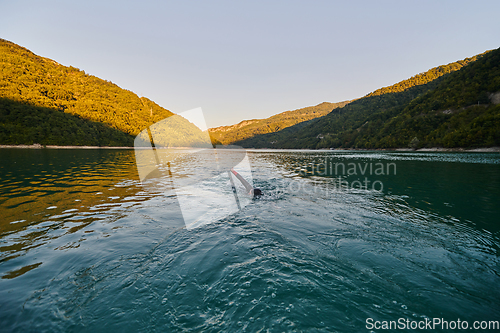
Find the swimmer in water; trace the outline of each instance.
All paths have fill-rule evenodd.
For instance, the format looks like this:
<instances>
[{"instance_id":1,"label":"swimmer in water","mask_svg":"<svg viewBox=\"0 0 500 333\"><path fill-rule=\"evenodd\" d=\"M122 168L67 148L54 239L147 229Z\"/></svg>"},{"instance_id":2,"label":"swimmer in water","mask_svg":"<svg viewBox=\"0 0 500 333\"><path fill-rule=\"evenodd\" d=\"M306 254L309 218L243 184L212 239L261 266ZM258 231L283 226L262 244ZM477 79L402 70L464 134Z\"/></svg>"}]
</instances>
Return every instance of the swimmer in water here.
<instances>
[{"instance_id":1,"label":"swimmer in water","mask_svg":"<svg viewBox=\"0 0 500 333\"><path fill-rule=\"evenodd\" d=\"M245 188L248 194L254 197L262 195L262 191L261 190L257 188L253 188L244 178L233 169L231 169L231 172L234 174L236 178L238 178Z\"/></svg>"}]
</instances>

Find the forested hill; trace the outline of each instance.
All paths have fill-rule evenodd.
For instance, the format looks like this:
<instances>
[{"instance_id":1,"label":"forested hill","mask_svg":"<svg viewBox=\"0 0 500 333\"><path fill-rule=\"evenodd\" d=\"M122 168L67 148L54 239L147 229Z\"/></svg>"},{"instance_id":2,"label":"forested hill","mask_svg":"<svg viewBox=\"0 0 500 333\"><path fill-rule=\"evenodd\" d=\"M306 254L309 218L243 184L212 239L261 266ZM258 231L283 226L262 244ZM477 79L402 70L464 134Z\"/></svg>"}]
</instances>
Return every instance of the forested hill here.
<instances>
[{"instance_id":1,"label":"forested hill","mask_svg":"<svg viewBox=\"0 0 500 333\"><path fill-rule=\"evenodd\" d=\"M389 87L382 88L341 108L335 109L326 116L312 120L305 124L299 124L275 133L260 135L234 143L244 147L267 148L362 148L366 149L385 148L462 147L475 147L500 146L500 48L471 58L435 68Z\"/></svg>"},{"instance_id":2,"label":"forested hill","mask_svg":"<svg viewBox=\"0 0 500 333\"><path fill-rule=\"evenodd\" d=\"M27 49L0 38L0 144L28 144L39 143L43 145L88 145L111 146L132 146L134 136L149 125L173 114L145 97L139 97L132 92L121 88L111 82L87 74L82 70L69 66L63 66L52 60L36 55Z\"/></svg>"},{"instance_id":3,"label":"forested hill","mask_svg":"<svg viewBox=\"0 0 500 333\"><path fill-rule=\"evenodd\" d=\"M209 130L212 138L223 144L230 144L234 142L243 140L260 134L273 133L288 127L316 118L321 117L329 113L334 109L347 105L350 101L334 103L324 102L318 105L303 108L291 111L286 111L265 119L261 119L245 120L235 125L213 128Z\"/></svg>"}]
</instances>

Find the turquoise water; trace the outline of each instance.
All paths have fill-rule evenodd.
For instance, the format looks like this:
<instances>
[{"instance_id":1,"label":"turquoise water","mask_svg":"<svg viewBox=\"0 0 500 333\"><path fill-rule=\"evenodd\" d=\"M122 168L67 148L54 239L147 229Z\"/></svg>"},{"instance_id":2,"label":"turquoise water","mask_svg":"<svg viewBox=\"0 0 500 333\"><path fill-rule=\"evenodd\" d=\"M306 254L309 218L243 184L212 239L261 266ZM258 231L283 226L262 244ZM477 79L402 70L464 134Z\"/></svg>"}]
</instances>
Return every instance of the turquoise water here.
<instances>
[{"instance_id":1,"label":"turquoise water","mask_svg":"<svg viewBox=\"0 0 500 333\"><path fill-rule=\"evenodd\" d=\"M267 151L248 152L254 183L265 193L238 212L215 222L190 230L186 229L175 193L172 189L142 186L138 179L133 150L38 150L4 149L0 151L0 331L61 331L126 332L148 331L265 332L369 332L366 320L395 321L401 318L417 321L436 318L447 320L500 321L500 259L500 155L496 153L470 153Z\"/></svg>"}]
</instances>

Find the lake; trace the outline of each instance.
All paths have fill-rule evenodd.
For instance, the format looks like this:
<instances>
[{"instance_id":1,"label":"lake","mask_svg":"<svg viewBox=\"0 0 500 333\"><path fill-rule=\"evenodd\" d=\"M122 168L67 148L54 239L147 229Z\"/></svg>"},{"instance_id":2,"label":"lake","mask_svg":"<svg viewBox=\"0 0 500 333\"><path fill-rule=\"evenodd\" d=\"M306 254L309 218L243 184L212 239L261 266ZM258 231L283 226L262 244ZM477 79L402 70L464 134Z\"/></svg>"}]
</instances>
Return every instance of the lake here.
<instances>
[{"instance_id":1,"label":"lake","mask_svg":"<svg viewBox=\"0 0 500 333\"><path fill-rule=\"evenodd\" d=\"M0 331L51 331L134 332L140 331L247 332L268 331L349 332L380 331L383 325L394 323L410 325L441 320L434 331L445 331L445 325L462 325L500 320L500 153L373 152L321 151L247 151L253 185L264 191L262 196L246 200L244 205L195 228L186 228L185 219L190 210L181 203L192 196L172 187L172 182L162 179L154 186L139 182L134 150L0 149ZM228 181L221 180L205 186L219 186L217 192L232 194ZM203 170L204 165L189 165L193 173ZM226 207L236 207L229 198Z\"/></svg>"}]
</instances>

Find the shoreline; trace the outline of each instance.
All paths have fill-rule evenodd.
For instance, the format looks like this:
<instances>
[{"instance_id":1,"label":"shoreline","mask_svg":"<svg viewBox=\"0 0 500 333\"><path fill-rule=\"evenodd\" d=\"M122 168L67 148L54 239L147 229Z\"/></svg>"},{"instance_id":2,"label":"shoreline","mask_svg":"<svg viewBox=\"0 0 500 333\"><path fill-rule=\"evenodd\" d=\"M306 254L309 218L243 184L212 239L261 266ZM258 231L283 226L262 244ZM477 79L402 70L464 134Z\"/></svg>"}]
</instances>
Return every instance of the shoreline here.
<instances>
[{"instance_id":1,"label":"shoreline","mask_svg":"<svg viewBox=\"0 0 500 333\"><path fill-rule=\"evenodd\" d=\"M472 148L446 148L434 147L432 148L423 148L415 150L409 149L396 149L396 151L408 151L427 152L500 152L500 147L494 147Z\"/></svg>"},{"instance_id":2,"label":"shoreline","mask_svg":"<svg viewBox=\"0 0 500 333\"><path fill-rule=\"evenodd\" d=\"M128 147L118 146L114 147L106 146L66 146L48 145L44 146L39 144L35 144L31 145L0 145L0 148L15 149L134 149L134 147Z\"/></svg>"},{"instance_id":3,"label":"shoreline","mask_svg":"<svg viewBox=\"0 0 500 333\"><path fill-rule=\"evenodd\" d=\"M430 148L413 149L409 148L395 148L387 149L383 148L373 149L349 148L324 149L296 149L260 148L247 148L247 150L256 151L262 151L266 150L275 151L336 151L340 152L357 151L368 151L372 152L377 151L402 152L474 152L483 153L485 152L500 153L500 147L493 147L471 148L451 148L434 147Z\"/></svg>"},{"instance_id":4,"label":"shoreline","mask_svg":"<svg viewBox=\"0 0 500 333\"><path fill-rule=\"evenodd\" d=\"M385 151L408 152L496 152L500 153L500 147L467 148L451 148L433 147L431 148L421 148L416 150L408 148L380 149L367 149L349 148L327 149L306 149L313 151ZM134 150L134 147L112 146L68 146L48 145L44 146L39 144L34 144L32 145L0 145L0 149L4 148L9 149L115 149ZM245 148L248 150L293 150L300 151L305 149L286 149L258 148Z\"/></svg>"}]
</instances>

